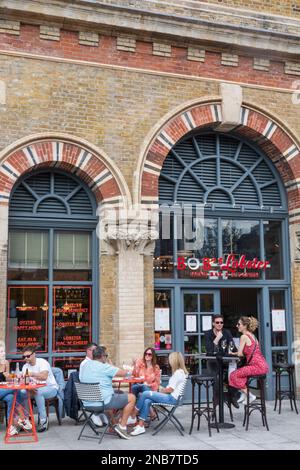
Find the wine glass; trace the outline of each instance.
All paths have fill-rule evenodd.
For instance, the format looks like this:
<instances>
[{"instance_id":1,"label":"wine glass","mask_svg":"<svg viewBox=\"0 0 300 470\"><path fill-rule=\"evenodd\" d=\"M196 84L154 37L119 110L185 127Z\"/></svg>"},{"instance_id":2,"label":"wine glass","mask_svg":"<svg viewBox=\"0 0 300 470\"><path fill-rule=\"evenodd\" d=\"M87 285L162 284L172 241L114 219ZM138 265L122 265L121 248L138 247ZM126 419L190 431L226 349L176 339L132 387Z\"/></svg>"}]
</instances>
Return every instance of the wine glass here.
<instances>
[{"instance_id":1,"label":"wine glass","mask_svg":"<svg viewBox=\"0 0 300 470\"><path fill-rule=\"evenodd\" d=\"M222 339L221 346L221 347L223 351L223 356L225 353L227 345L227 341L224 339L223 341Z\"/></svg>"},{"instance_id":2,"label":"wine glass","mask_svg":"<svg viewBox=\"0 0 300 470\"><path fill-rule=\"evenodd\" d=\"M235 346L233 341L230 341L229 344L229 352L231 353L235 352L234 351Z\"/></svg>"}]
</instances>

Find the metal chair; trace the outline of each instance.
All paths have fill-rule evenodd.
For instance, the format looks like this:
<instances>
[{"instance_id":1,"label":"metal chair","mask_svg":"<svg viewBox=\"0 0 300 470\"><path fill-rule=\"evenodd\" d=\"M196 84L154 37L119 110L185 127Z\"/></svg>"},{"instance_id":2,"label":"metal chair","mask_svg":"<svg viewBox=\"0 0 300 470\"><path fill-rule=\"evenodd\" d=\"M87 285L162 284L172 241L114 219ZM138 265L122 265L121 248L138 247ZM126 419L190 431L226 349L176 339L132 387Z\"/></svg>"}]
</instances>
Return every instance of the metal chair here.
<instances>
[{"instance_id":1,"label":"metal chair","mask_svg":"<svg viewBox=\"0 0 300 470\"><path fill-rule=\"evenodd\" d=\"M152 435L156 435L170 421L180 433L184 437L184 429L182 425L175 415L174 415L177 408L182 405L185 390L188 379L186 379L179 389L179 396L175 405L160 403L152 403L152 407L158 412L162 414L164 417L160 422L154 429Z\"/></svg>"},{"instance_id":2,"label":"metal chair","mask_svg":"<svg viewBox=\"0 0 300 470\"><path fill-rule=\"evenodd\" d=\"M105 425L104 430L100 432L93 422L91 417L96 413L104 413L105 411L103 398L101 388L99 384L83 383L76 382L74 383L76 390L77 396L80 403L82 412L84 416L85 420L78 438L79 441L82 437L94 439L98 439L100 444L109 427L112 426L111 420L109 415L107 414L108 423ZM95 434L96 436L91 435L83 434L83 432L87 425L89 426ZM96 402L100 404L96 406L94 405L89 405L89 401L91 403Z\"/></svg>"}]
</instances>

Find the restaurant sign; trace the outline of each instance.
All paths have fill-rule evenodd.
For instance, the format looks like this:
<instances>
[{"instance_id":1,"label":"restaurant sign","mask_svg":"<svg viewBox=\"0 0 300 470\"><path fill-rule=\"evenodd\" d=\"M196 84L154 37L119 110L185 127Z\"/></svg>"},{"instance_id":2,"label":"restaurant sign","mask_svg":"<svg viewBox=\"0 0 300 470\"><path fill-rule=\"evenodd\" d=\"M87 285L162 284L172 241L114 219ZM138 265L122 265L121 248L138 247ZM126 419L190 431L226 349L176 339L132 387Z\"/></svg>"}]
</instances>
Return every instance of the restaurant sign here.
<instances>
[{"instance_id":1,"label":"restaurant sign","mask_svg":"<svg viewBox=\"0 0 300 470\"><path fill-rule=\"evenodd\" d=\"M235 254L230 254L226 257L212 258L180 257L177 258L177 270L182 271L189 271L190 277L197 278L221 279L244 278L253 278L251 279L259 278L261 272L265 271L271 267L270 262L266 260L259 260L258 258L248 259L243 254L237 257Z\"/></svg>"}]
</instances>

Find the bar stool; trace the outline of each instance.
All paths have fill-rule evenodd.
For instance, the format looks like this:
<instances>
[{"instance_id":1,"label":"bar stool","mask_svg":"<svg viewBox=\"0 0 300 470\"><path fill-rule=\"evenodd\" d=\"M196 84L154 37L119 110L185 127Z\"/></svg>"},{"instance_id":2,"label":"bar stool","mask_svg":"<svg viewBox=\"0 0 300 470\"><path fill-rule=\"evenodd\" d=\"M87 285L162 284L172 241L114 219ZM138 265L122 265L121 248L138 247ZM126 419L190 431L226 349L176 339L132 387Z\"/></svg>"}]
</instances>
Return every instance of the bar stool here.
<instances>
[{"instance_id":1,"label":"bar stool","mask_svg":"<svg viewBox=\"0 0 300 470\"><path fill-rule=\"evenodd\" d=\"M209 436L211 437L211 422L213 418L215 421L215 426L218 433L219 431L216 415L216 408L214 404L211 404L209 399L210 387L213 391L214 380L215 380L213 376L196 375L191 377L192 389L192 419L189 434L193 433L192 432L195 418L198 417L198 422L197 429L199 432L200 424L200 419L202 415L207 419ZM205 401L201 401L201 397L202 385L205 390ZM198 392L198 399L196 402L195 392L197 386Z\"/></svg>"},{"instance_id":2,"label":"bar stool","mask_svg":"<svg viewBox=\"0 0 300 470\"><path fill-rule=\"evenodd\" d=\"M265 391L265 385L266 375L256 375L254 376L249 376L247 380L247 397L246 403L244 407L244 415L243 426L246 425L245 430L248 431L250 415L256 410L260 412L261 414L263 426L269 431L266 414ZM259 397L253 402L249 404L249 398L250 388L256 390L260 391ZM256 380L257 382L257 386L250 385Z\"/></svg>"},{"instance_id":3,"label":"bar stool","mask_svg":"<svg viewBox=\"0 0 300 470\"><path fill-rule=\"evenodd\" d=\"M276 410L278 401L279 401L279 415L281 412L281 403L284 398L288 398L290 401L291 410L294 411L293 407L293 403L297 414L298 414L298 411L296 403L295 375L295 365L290 363L283 363L279 362L273 364L273 368L275 372L275 376L276 380L275 385L275 402L274 411ZM282 390L281 387L281 377L283 373L288 373L289 388Z\"/></svg>"}]
</instances>

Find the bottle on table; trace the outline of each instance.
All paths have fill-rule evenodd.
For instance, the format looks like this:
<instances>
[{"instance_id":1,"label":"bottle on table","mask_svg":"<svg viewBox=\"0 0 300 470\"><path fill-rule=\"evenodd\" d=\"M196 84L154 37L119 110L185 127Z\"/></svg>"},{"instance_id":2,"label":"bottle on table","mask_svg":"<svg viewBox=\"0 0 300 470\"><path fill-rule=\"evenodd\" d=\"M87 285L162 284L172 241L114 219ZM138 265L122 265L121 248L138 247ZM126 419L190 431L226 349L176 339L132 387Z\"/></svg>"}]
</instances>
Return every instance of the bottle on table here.
<instances>
[{"instance_id":1,"label":"bottle on table","mask_svg":"<svg viewBox=\"0 0 300 470\"><path fill-rule=\"evenodd\" d=\"M24 378L24 385L29 385L30 381L29 372L27 367L26 370Z\"/></svg>"},{"instance_id":2,"label":"bottle on table","mask_svg":"<svg viewBox=\"0 0 300 470\"><path fill-rule=\"evenodd\" d=\"M20 382L21 374L20 368L19 366L19 362L17 362L16 364L16 368L15 372L17 381L18 384Z\"/></svg>"}]
</instances>

